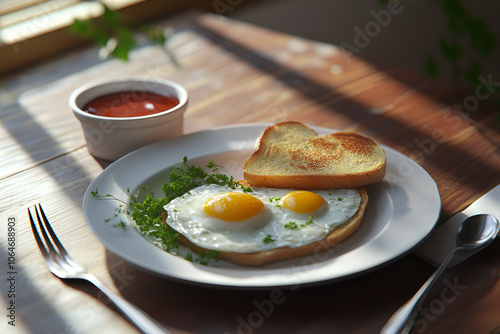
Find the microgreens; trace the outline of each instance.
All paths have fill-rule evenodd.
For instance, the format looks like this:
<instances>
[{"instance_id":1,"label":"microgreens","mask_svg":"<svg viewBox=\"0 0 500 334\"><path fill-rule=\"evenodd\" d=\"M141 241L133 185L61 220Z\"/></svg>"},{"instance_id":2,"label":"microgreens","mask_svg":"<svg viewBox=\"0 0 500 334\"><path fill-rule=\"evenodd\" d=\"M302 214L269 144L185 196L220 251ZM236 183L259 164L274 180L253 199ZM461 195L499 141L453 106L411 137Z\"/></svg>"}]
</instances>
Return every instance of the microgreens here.
<instances>
[{"instance_id":1,"label":"microgreens","mask_svg":"<svg viewBox=\"0 0 500 334\"><path fill-rule=\"evenodd\" d=\"M307 226L313 223L313 219L312 216L309 216L308 220L304 223L299 225L298 226L296 222L289 222L284 225L285 230L286 229L293 230L297 230L300 228L306 227Z\"/></svg>"},{"instance_id":2,"label":"microgreens","mask_svg":"<svg viewBox=\"0 0 500 334\"><path fill-rule=\"evenodd\" d=\"M308 222L307 220L305 223L304 223L300 225L300 227L304 227L309 225L313 223L313 219L312 216L309 216Z\"/></svg>"},{"instance_id":3,"label":"microgreens","mask_svg":"<svg viewBox=\"0 0 500 334\"><path fill-rule=\"evenodd\" d=\"M277 241L269 234L267 234L265 238L264 237L263 241L265 244Z\"/></svg>"}]
</instances>

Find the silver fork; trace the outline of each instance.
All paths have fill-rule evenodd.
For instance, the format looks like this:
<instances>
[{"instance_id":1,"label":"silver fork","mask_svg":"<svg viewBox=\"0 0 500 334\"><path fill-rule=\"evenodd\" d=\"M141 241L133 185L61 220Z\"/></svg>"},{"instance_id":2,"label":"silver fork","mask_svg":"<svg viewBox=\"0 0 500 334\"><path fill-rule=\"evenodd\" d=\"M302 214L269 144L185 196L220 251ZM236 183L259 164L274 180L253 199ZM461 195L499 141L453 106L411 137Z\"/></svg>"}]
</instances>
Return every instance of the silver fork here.
<instances>
[{"instance_id":1,"label":"silver fork","mask_svg":"<svg viewBox=\"0 0 500 334\"><path fill-rule=\"evenodd\" d=\"M38 204L38 208L35 204L35 210L39 228L46 244L44 244L28 207L28 212L32 230L37 243L49 269L54 275L62 279L78 279L85 280L91 283L104 293L131 323L144 333L172 333L152 319L141 310L110 290L93 275L86 272L86 270L76 263L67 252L57 237L50 224L40 204Z\"/></svg>"}]
</instances>

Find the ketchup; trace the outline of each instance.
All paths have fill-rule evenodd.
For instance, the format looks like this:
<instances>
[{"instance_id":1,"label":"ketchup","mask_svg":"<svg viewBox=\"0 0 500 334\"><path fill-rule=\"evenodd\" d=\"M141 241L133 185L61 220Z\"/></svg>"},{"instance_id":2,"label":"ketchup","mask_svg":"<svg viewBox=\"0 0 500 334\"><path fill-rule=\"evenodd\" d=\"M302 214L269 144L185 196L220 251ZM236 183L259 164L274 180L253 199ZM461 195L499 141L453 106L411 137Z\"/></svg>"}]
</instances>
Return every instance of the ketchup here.
<instances>
[{"instance_id":1,"label":"ketchup","mask_svg":"<svg viewBox=\"0 0 500 334\"><path fill-rule=\"evenodd\" d=\"M150 92L119 92L98 97L88 103L84 106L83 110L91 114L108 117L133 117L149 115L165 111L174 107L180 103L177 98L171 97Z\"/></svg>"}]
</instances>

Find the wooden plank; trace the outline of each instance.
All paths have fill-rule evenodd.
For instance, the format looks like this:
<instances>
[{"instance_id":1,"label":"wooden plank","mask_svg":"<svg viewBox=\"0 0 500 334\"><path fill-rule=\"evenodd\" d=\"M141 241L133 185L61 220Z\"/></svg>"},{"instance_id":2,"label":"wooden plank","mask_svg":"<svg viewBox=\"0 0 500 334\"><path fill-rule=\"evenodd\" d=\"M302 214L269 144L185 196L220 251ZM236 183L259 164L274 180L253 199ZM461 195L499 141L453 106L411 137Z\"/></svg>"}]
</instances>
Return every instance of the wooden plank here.
<instances>
[{"instance_id":1,"label":"wooden plank","mask_svg":"<svg viewBox=\"0 0 500 334\"><path fill-rule=\"evenodd\" d=\"M81 210L82 197L87 187L107 164L90 156L85 147L79 126L67 107L68 94L82 82L110 76L122 77L134 74L172 79L184 85L190 93L190 104L185 120L185 133L222 125L251 122L274 122L290 119L302 120L307 124L361 132L407 155L426 169L437 182L442 199L443 219L463 208L500 182L499 135L493 121L495 113L483 103L467 119L451 112L449 107L464 101L468 93L448 83L428 80L422 74L400 68L368 63L357 57L348 57L335 47L274 32L210 15L178 17L174 27L177 31L169 45L178 57L182 67L175 67L161 49L146 45L135 50L131 62L97 61L94 49L63 58L6 80L7 93L0 95L2 126L0 130L0 150L3 160L0 176L0 210L4 217L14 217L17 223L19 282L19 334L41 329L45 332L137 332L119 314L101 302L103 296L84 284L65 284L53 277L46 268L27 223L26 207L41 202L61 239L74 257L109 286L179 333L214 333L243 331L256 307L270 298L270 291L232 291L187 285L159 278L134 267L106 250L86 225ZM283 303L274 305L272 316L263 318L254 332L321 332L327 329L342 332L377 332L395 309L408 299L432 272L432 268L411 255L375 272L335 284L308 288L282 289ZM429 324L429 332L437 333L459 328L480 328L486 332L494 330L499 298L497 260L498 247L496 243L476 260L470 261L462 274L448 277L467 285L467 290L433 322ZM6 270L6 253L4 247L0 251L1 270ZM0 224L0 245L4 246L5 224ZM0 299L0 307L7 307L7 299ZM0 332L10 328L2 321ZM457 311L469 316L456 319ZM363 314L363 322L358 322L356 314Z\"/></svg>"},{"instance_id":2,"label":"wooden plank","mask_svg":"<svg viewBox=\"0 0 500 334\"><path fill-rule=\"evenodd\" d=\"M17 304L17 328L19 333L38 332L63 332L71 328L84 332L98 331L112 321L118 330L128 333L135 333L135 329L118 314L101 302L96 289L89 289L89 285L81 285L81 289L71 287L56 278L49 272L32 234L28 220L27 209L37 203L41 203L55 231L74 259L105 282L111 289L118 291L114 283L113 274L123 262L111 264L108 269L106 250L86 225L81 210L83 194L91 181L102 171L102 167L83 148L1 180L0 209L5 220L9 217L15 218L16 238L16 256L15 265L17 294L15 299ZM1 264L0 270L5 274L8 270L3 236L7 235L6 224L1 224L2 241ZM0 330L6 333L10 331L6 321L1 321ZM7 299L1 298L0 305L6 308Z\"/></svg>"}]
</instances>

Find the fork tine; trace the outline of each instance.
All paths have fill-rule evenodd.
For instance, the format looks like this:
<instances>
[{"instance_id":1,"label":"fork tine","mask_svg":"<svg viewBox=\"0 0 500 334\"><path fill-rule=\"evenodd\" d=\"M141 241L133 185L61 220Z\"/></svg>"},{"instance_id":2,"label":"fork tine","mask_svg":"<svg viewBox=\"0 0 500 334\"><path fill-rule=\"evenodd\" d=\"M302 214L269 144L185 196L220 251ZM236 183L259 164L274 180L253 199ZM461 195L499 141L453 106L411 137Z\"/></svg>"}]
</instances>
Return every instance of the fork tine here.
<instances>
[{"instance_id":1,"label":"fork tine","mask_svg":"<svg viewBox=\"0 0 500 334\"><path fill-rule=\"evenodd\" d=\"M56 255L55 260L62 266L70 266L74 268L78 268L84 270L73 259L66 250L60 241L47 218L41 205L42 204L38 204L38 211L36 205L35 208L39 224L42 230L45 239L47 244L49 245L50 251ZM52 241L50 241L46 231L50 234ZM42 220L45 227L46 228L42 227ZM40 220L39 211L42 218ZM54 247L54 242L55 244L56 247Z\"/></svg>"},{"instance_id":2,"label":"fork tine","mask_svg":"<svg viewBox=\"0 0 500 334\"><path fill-rule=\"evenodd\" d=\"M49 233L52 239L56 245L60 253L63 257L68 257L69 255L64 247L58 238L51 226L41 206L41 204L38 204L38 206L45 228ZM39 218L39 224L41 224L41 220ZM38 216L38 212L37 210L37 214ZM36 210L36 205L35 208Z\"/></svg>"},{"instance_id":3,"label":"fork tine","mask_svg":"<svg viewBox=\"0 0 500 334\"><path fill-rule=\"evenodd\" d=\"M29 208L27 209L31 226L32 231L35 239L42 254L45 259L48 258L49 255L47 250L41 239L37 228L31 213L30 209Z\"/></svg>"},{"instance_id":4,"label":"fork tine","mask_svg":"<svg viewBox=\"0 0 500 334\"><path fill-rule=\"evenodd\" d=\"M47 251L50 255L54 254L58 254L50 238L47 233L47 228L43 225L45 225L40 217L39 209L38 209L36 205L35 206L35 211L39 227L42 233L43 238L47 247Z\"/></svg>"}]
</instances>

